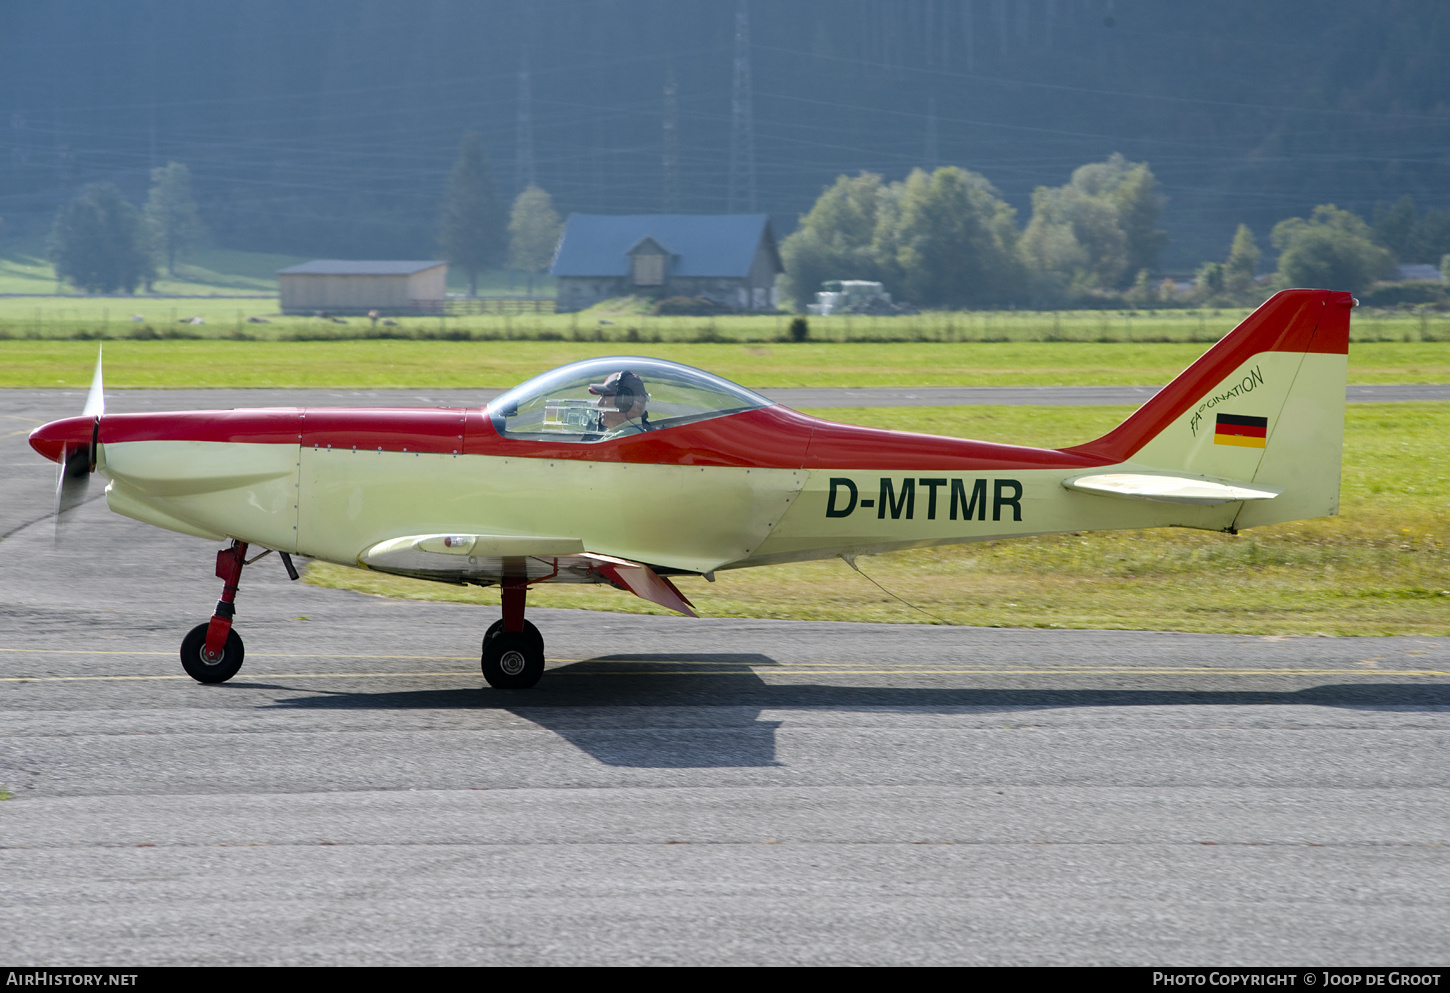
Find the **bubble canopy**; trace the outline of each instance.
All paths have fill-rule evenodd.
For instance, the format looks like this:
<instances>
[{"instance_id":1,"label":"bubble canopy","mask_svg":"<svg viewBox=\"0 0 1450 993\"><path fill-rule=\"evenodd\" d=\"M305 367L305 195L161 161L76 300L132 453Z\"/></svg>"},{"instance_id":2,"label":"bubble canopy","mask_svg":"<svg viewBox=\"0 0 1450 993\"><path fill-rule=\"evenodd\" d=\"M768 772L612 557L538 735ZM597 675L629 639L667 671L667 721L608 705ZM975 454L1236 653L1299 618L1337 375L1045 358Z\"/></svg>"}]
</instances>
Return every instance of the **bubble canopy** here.
<instances>
[{"instance_id":1,"label":"bubble canopy","mask_svg":"<svg viewBox=\"0 0 1450 993\"><path fill-rule=\"evenodd\" d=\"M592 443L650 430L659 430L751 409L769 406L774 402L718 376L688 366L659 359L630 356L617 356L586 360L566 365L532 378L490 402L486 411L501 436ZM640 378L646 391L645 417L610 426L602 414L617 409L614 396L592 394L589 387L603 384L612 374L628 371Z\"/></svg>"}]
</instances>

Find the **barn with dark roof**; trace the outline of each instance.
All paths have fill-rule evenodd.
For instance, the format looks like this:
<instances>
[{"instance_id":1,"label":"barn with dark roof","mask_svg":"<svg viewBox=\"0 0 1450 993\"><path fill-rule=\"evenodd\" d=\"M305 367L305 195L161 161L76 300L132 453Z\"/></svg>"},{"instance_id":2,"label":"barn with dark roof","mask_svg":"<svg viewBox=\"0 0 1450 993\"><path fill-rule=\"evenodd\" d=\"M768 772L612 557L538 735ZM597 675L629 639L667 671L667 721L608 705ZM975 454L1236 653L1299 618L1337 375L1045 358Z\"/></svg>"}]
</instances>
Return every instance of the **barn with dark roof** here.
<instances>
[{"instance_id":1,"label":"barn with dark roof","mask_svg":"<svg viewBox=\"0 0 1450 993\"><path fill-rule=\"evenodd\" d=\"M641 293L662 297L678 296L703 297L741 311L769 311L777 308L775 279L784 269L767 214L732 215L633 215L617 216L574 214L569 217L551 271L558 280L556 309L561 312L577 311L609 298Z\"/></svg>"}]
</instances>

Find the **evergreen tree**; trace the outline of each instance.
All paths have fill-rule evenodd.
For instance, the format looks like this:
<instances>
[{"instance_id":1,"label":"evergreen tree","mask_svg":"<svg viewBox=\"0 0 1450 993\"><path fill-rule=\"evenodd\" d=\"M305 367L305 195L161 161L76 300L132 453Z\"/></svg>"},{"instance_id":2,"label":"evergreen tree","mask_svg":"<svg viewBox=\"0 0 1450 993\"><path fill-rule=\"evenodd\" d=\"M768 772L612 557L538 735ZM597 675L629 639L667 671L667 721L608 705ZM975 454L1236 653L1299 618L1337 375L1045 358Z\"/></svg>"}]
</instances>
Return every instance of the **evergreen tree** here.
<instances>
[{"instance_id":1,"label":"evergreen tree","mask_svg":"<svg viewBox=\"0 0 1450 993\"><path fill-rule=\"evenodd\" d=\"M145 219L150 228L156 250L165 261L168 276L175 278L176 258L188 248L202 241L206 235L205 227L200 217L194 196L188 167L180 163L172 162L151 170L152 183L144 210Z\"/></svg>"},{"instance_id":2,"label":"evergreen tree","mask_svg":"<svg viewBox=\"0 0 1450 993\"><path fill-rule=\"evenodd\" d=\"M450 174L440 222L439 245L444 256L450 263L463 269L469 276L469 296L476 296L479 271L499 266L503 260L506 245L504 212L495 191L491 170L480 139L476 133L470 131L462 139L458 158Z\"/></svg>"},{"instance_id":3,"label":"evergreen tree","mask_svg":"<svg viewBox=\"0 0 1450 993\"><path fill-rule=\"evenodd\" d=\"M1223 278L1223 289L1238 299L1249 295L1254 285L1261 254L1251 231L1246 225L1240 224L1236 231L1224 269Z\"/></svg>"},{"instance_id":4,"label":"evergreen tree","mask_svg":"<svg viewBox=\"0 0 1450 993\"><path fill-rule=\"evenodd\" d=\"M89 293L134 292L137 285L150 276L154 269L141 215L132 205L122 199L118 189L110 182L87 185L76 198L63 206L57 214L49 237L48 252L58 277Z\"/></svg>"},{"instance_id":5,"label":"evergreen tree","mask_svg":"<svg viewBox=\"0 0 1450 993\"><path fill-rule=\"evenodd\" d=\"M548 193L537 186L530 186L519 194L514 203L509 224L509 268L529 273L528 293L533 294L535 277L546 270L552 262L562 231L562 224Z\"/></svg>"}]
</instances>

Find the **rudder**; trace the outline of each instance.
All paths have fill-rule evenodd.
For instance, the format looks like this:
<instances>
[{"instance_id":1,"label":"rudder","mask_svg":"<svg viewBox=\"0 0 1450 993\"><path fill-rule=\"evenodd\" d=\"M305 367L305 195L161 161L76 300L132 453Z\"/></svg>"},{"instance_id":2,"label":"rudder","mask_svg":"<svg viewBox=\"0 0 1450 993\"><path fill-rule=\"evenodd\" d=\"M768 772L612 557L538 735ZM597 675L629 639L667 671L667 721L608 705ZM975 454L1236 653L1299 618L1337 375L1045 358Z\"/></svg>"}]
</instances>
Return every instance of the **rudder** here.
<instances>
[{"instance_id":1,"label":"rudder","mask_svg":"<svg viewBox=\"0 0 1450 993\"><path fill-rule=\"evenodd\" d=\"M1097 440L1067 450L1147 469L1252 483L1284 490L1277 498L1246 504L1233 525L1245 527L1335 513L1338 505L1350 310L1356 303L1348 292L1296 289L1276 294L1115 429Z\"/></svg>"}]
</instances>

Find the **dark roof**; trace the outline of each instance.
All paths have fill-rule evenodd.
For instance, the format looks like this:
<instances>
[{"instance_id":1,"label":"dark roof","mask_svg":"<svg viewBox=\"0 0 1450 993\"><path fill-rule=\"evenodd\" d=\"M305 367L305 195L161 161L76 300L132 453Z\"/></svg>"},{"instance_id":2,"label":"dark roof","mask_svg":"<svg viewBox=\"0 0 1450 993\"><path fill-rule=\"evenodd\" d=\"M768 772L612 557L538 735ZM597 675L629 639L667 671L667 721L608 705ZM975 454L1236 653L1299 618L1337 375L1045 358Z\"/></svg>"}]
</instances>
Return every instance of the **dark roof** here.
<instances>
[{"instance_id":1,"label":"dark roof","mask_svg":"<svg viewBox=\"0 0 1450 993\"><path fill-rule=\"evenodd\" d=\"M683 215L669 214L616 216L572 214L569 218L550 273L556 276L627 276L630 271L629 253L648 237L674 256L669 275L683 277L747 277L763 238L777 270L781 270L778 253L767 214L722 215Z\"/></svg>"},{"instance_id":2,"label":"dark roof","mask_svg":"<svg viewBox=\"0 0 1450 993\"><path fill-rule=\"evenodd\" d=\"M359 261L337 260L315 260L280 270L278 274L388 275L409 275L439 266L446 265L444 261L433 260L413 261Z\"/></svg>"}]
</instances>

